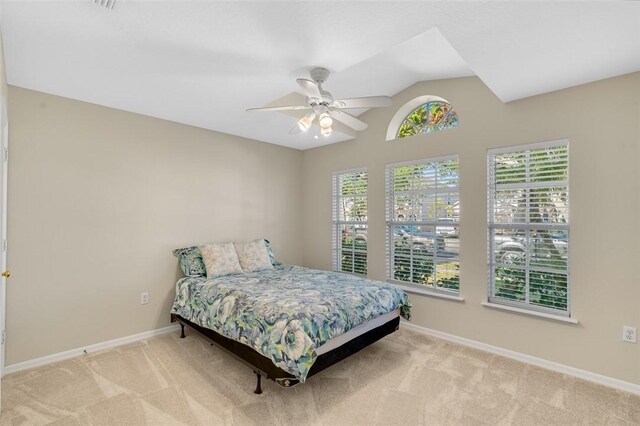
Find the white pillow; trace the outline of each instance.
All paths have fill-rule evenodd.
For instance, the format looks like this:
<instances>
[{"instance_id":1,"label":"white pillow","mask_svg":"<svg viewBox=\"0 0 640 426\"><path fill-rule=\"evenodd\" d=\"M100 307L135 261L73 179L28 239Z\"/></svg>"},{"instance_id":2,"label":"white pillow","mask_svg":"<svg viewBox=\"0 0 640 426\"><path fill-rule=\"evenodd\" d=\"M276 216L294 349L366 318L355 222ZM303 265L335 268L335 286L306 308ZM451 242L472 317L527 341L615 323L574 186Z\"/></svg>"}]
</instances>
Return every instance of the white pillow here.
<instances>
[{"instance_id":1,"label":"white pillow","mask_svg":"<svg viewBox=\"0 0 640 426\"><path fill-rule=\"evenodd\" d=\"M271 269L274 269L265 243L263 239L259 239L250 242L242 243L234 243L235 248L242 270L246 273Z\"/></svg>"},{"instance_id":2,"label":"white pillow","mask_svg":"<svg viewBox=\"0 0 640 426\"><path fill-rule=\"evenodd\" d=\"M239 263L238 257L233 243L225 243L223 244L212 244L202 245L198 247L202 255L203 260L207 273L207 278L210 278L227 275L244 273Z\"/></svg>"}]
</instances>

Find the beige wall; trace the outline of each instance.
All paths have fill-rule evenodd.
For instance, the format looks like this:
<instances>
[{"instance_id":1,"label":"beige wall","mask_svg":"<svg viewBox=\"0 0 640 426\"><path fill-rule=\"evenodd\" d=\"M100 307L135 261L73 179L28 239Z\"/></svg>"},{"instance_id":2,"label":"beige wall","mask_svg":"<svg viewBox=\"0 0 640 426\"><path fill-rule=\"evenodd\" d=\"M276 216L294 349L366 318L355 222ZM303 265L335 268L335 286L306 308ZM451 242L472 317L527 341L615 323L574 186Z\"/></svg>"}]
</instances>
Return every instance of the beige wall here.
<instances>
[{"instance_id":1,"label":"beige wall","mask_svg":"<svg viewBox=\"0 0 640 426\"><path fill-rule=\"evenodd\" d=\"M9 87L9 98L11 154L9 180L9 247L8 264L12 272L7 291L7 365L26 360L169 325L169 312L179 271L171 250L196 243L265 238L271 239L277 256L286 262L301 263L300 217L302 152L294 150L18 88ZM139 299L142 291L150 292L151 303L140 306Z\"/></svg>"},{"instance_id":2,"label":"beige wall","mask_svg":"<svg viewBox=\"0 0 640 426\"><path fill-rule=\"evenodd\" d=\"M499 101L478 78L465 78L418 83L394 97L394 108L368 111L363 117L370 127L355 140L305 151L303 157L304 266L331 269L331 176L333 171L367 166L369 174L369 278L385 280L385 164L459 153L461 168L461 294L466 301L458 302L411 294L415 324L635 383L640 384L640 345L621 342L622 324L640 327L640 281L638 274L640 247L638 243L640 138L639 133L640 72L616 78L505 104ZM494 310L481 306L486 299L487 254L486 229L486 152L489 148L529 143L561 138L570 139L571 255L570 283L572 314L580 323L574 325L523 315ZM414 97L427 94L440 96L450 101L458 111L461 126L455 129L393 142L384 142L387 126L396 109Z\"/></svg>"},{"instance_id":3,"label":"beige wall","mask_svg":"<svg viewBox=\"0 0 640 426\"><path fill-rule=\"evenodd\" d=\"M640 384L640 346L621 342L622 324L640 326L640 286L637 279L640 250L636 222L640 205L640 73L638 73L502 105L478 78L467 78L420 83L395 96L395 108L368 111L363 117L371 126L355 140L302 152L18 88L9 87L11 158L9 180L9 267L13 273L7 289L7 365L168 325L168 312L179 270L171 249L195 243L268 237L273 242L277 255L286 262L331 269L331 172L363 166L369 169L369 277L385 280L384 166L388 163L459 153L461 164L461 293L464 303L411 295L415 324ZM578 326L488 309L479 304L486 299L486 149L560 138L570 139L571 171L571 309ZM441 96L453 103L461 120L460 128L395 142L384 142L386 128L397 107L423 93ZM150 291L151 304L139 305L139 293Z\"/></svg>"}]
</instances>

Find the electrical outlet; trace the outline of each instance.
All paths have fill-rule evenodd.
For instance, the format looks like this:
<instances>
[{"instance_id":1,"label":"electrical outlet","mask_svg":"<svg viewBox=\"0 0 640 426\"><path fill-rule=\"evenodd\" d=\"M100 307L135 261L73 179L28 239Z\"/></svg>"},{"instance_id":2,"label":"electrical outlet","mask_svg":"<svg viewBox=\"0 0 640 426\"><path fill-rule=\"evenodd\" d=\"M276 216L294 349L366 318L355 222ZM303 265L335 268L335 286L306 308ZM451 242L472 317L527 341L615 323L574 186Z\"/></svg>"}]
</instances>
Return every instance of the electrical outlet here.
<instances>
[{"instance_id":1,"label":"electrical outlet","mask_svg":"<svg viewBox=\"0 0 640 426\"><path fill-rule=\"evenodd\" d=\"M144 292L140 294L140 304L148 304L149 302L149 294L148 292Z\"/></svg>"},{"instance_id":2,"label":"electrical outlet","mask_svg":"<svg viewBox=\"0 0 640 426\"><path fill-rule=\"evenodd\" d=\"M623 335L622 337L623 341L631 343L636 343L636 327L627 326L623 326Z\"/></svg>"}]
</instances>

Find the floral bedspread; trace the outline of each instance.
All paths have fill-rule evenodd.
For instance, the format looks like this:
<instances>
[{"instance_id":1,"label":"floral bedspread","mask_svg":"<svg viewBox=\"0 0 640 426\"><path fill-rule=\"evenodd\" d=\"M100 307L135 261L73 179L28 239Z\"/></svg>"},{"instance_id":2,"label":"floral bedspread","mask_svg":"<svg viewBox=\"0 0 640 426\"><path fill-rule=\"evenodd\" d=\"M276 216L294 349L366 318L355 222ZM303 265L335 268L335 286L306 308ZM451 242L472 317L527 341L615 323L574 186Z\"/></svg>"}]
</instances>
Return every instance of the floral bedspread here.
<instances>
[{"instance_id":1,"label":"floral bedspread","mask_svg":"<svg viewBox=\"0 0 640 426\"><path fill-rule=\"evenodd\" d=\"M372 319L400 308L402 317L409 319L410 307L406 293L391 285L341 273L322 271L287 265L279 265L272 270L226 276L209 279L202 277L184 277L177 282L175 301L171 312L199 325L213 330L227 337L247 345L269 358L280 368L290 373L303 382L316 359L316 349L330 339L338 336Z\"/></svg>"}]
</instances>

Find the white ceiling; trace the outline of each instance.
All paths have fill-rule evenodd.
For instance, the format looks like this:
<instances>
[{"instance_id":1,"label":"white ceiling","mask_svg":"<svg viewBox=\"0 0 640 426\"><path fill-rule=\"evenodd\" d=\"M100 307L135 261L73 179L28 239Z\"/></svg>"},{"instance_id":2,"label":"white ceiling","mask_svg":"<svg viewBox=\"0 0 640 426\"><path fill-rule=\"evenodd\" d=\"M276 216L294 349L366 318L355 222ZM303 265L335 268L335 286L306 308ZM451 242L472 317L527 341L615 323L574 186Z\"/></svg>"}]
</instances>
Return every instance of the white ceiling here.
<instances>
[{"instance_id":1,"label":"white ceiling","mask_svg":"<svg viewBox=\"0 0 640 426\"><path fill-rule=\"evenodd\" d=\"M69 1L2 1L1 27L4 40L7 77L9 84L286 146L303 149L353 138L353 132L336 130L331 137L314 139L314 131L294 136L287 134L296 117L279 113L246 113L246 108L301 99L295 78L306 77L313 66L327 66L333 73L324 87L339 98L373 95L393 95L417 81L476 75L504 102L640 70L640 2L354 2L259 2L145 1L117 0L112 11L85 0Z\"/></svg>"}]
</instances>

